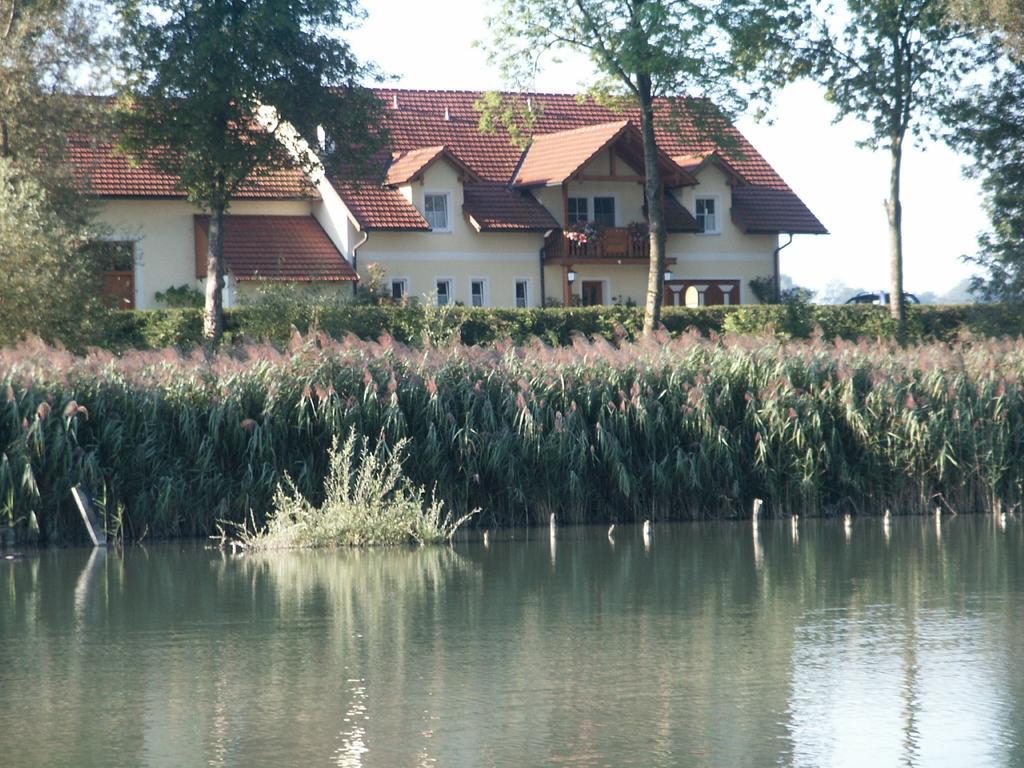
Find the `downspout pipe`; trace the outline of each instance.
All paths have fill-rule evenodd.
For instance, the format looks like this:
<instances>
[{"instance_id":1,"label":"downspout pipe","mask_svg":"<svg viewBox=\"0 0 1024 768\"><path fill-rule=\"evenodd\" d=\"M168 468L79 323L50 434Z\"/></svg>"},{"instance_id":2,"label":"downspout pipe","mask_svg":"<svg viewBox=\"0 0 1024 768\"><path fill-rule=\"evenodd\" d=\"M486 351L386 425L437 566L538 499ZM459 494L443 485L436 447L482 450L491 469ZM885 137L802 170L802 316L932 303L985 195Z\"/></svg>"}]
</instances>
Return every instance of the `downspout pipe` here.
<instances>
[{"instance_id":1,"label":"downspout pipe","mask_svg":"<svg viewBox=\"0 0 1024 768\"><path fill-rule=\"evenodd\" d=\"M780 259L780 252L787 247L792 244L794 237L793 233L787 233L788 239L785 243L779 246L775 249L773 254L774 276L774 288L777 301L781 301L781 282Z\"/></svg>"},{"instance_id":2,"label":"downspout pipe","mask_svg":"<svg viewBox=\"0 0 1024 768\"><path fill-rule=\"evenodd\" d=\"M544 258L545 254L545 248L542 246L539 250L539 279L540 301L539 306L542 308L546 306L545 272L545 262Z\"/></svg>"},{"instance_id":3,"label":"downspout pipe","mask_svg":"<svg viewBox=\"0 0 1024 768\"><path fill-rule=\"evenodd\" d=\"M359 283L358 276L358 249L366 243L369 237L369 231L367 230L362 232L363 236L362 239L356 244L354 246L352 250L352 265L353 269L357 274L357 279L353 284L353 296L357 296Z\"/></svg>"}]
</instances>

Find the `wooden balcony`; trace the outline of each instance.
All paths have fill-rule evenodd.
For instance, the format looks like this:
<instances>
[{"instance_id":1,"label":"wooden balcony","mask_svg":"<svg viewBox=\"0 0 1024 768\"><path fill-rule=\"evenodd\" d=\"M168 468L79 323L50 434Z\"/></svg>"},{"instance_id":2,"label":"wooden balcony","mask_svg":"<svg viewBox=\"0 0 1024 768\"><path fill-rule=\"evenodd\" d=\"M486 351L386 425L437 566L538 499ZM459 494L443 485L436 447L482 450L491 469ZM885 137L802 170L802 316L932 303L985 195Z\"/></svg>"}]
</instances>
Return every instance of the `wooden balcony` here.
<instances>
[{"instance_id":1,"label":"wooden balcony","mask_svg":"<svg viewBox=\"0 0 1024 768\"><path fill-rule=\"evenodd\" d=\"M555 230L546 238L544 246L544 259L546 263L561 264L599 264L612 262L622 264L645 264L649 262L650 246L648 236L634 237L627 228L609 228L603 229L599 236L591 238L584 244L569 238L563 230Z\"/></svg>"}]
</instances>

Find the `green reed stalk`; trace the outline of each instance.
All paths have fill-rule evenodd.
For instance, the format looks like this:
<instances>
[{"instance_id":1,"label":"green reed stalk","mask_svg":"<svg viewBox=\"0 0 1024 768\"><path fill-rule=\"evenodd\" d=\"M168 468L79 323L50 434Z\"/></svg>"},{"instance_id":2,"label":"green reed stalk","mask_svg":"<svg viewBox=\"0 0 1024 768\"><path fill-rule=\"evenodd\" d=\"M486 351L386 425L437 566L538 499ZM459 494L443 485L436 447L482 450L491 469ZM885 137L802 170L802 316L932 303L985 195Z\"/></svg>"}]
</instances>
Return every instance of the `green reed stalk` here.
<instances>
[{"instance_id":1,"label":"green reed stalk","mask_svg":"<svg viewBox=\"0 0 1024 768\"><path fill-rule=\"evenodd\" d=\"M430 489L457 515L479 506L478 525L536 524L555 511L565 520L593 522L745 516L753 498L764 498L768 514L917 511L939 502L961 512L1021 503L1024 460L1024 341L990 340L905 347L882 343L783 342L773 338L731 337L710 340L688 335L617 346L601 341L554 349L541 345L411 349L393 342L296 340L288 350L252 345L210 359L169 351L79 356L33 343L0 352L0 521L27 537L34 520L44 541L82 540L84 534L69 495L71 485L85 481L125 539L208 535L220 520L264 523L285 475L313 506L322 504L333 442L352 431L389 451L408 440L404 470L411 483Z\"/></svg>"}]
</instances>

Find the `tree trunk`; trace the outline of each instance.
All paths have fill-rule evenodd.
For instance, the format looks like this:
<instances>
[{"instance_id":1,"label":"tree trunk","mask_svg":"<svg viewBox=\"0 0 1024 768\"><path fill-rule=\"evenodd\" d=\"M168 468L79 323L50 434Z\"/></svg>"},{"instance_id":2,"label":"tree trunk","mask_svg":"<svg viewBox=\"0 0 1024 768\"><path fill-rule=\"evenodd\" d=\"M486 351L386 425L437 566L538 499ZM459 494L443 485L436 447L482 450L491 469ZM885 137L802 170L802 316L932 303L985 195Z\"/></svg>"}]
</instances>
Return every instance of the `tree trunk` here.
<instances>
[{"instance_id":1,"label":"tree trunk","mask_svg":"<svg viewBox=\"0 0 1024 768\"><path fill-rule=\"evenodd\" d=\"M890 309L892 318L896 321L898 332L902 334L905 322L905 308L903 290L903 279L902 208L900 194L903 135L893 136L891 143L891 164L889 197L886 202L890 239Z\"/></svg>"},{"instance_id":2,"label":"tree trunk","mask_svg":"<svg viewBox=\"0 0 1024 768\"><path fill-rule=\"evenodd\" d=\"M225 206L222 202L212 208L209 222L207 256L206 297L204 319L204 337L209 347L214 347L219 343L224 329L223 298L224 277L223 258L223 226Z\"/></svg>"},{"instance_id":3,"label":"tree trunk","mask_svg":"<svg viewBox=\"0 0 1024 768\"><path fill-rule=\"evenodd\" d=\"M663 298L663 285L666 257L666 234L664 217L663 192L658 162L658 149L655 137L653 100L649 75L638 78L644 160L645 184L650 244L650 259L643 328L643 336L651 335L660 323Z\"/></svg>"}]
</instances>

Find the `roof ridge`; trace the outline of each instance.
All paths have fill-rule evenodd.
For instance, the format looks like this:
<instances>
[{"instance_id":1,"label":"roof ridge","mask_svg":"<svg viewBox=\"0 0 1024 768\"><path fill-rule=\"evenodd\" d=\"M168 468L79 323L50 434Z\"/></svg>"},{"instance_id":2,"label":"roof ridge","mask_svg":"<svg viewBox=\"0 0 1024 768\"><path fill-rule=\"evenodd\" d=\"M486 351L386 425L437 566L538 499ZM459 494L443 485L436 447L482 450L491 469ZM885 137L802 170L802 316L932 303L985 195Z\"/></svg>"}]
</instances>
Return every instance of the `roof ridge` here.
<instances>
[{"instance_id":1,"label":"roof ridge","mask_svg":"<svg viewBox=\"0 0 1024 768\"><path fill-rule=\"evenodd\" d=\"M391 94L413 93L424 94L479 95L497 92L504 96L547 97L570 98L598 104L597 100L591 95L585 91L516 91L500 89L482 89L458 88L452 89L430 88L398 87L369 87L372 92ZM691 101L711 101L708 97L700 96L677 95L673 96L661 96L655 97L654 102Z\"/></svg>"}]
</instances>

